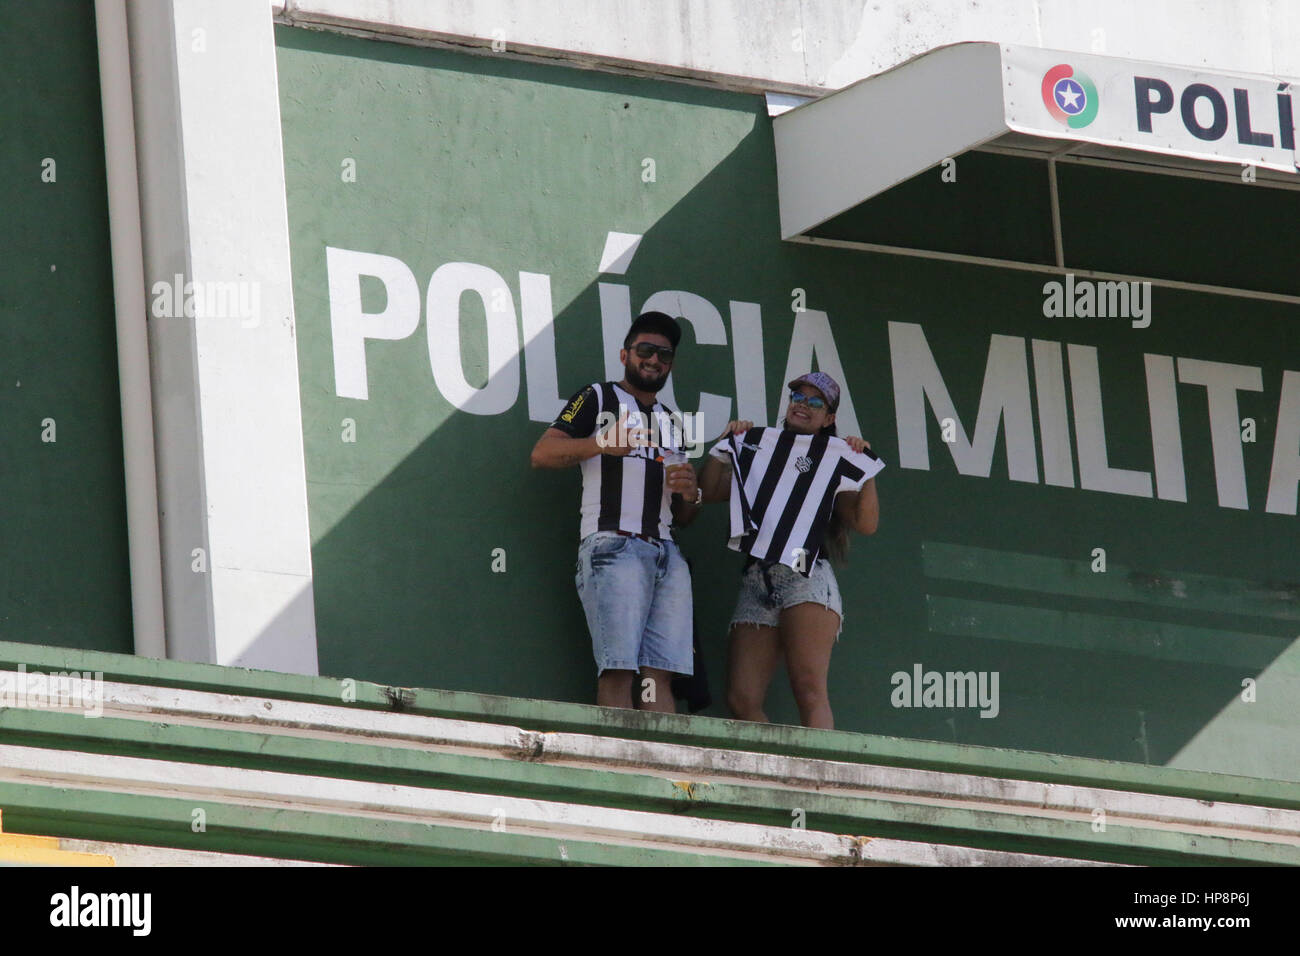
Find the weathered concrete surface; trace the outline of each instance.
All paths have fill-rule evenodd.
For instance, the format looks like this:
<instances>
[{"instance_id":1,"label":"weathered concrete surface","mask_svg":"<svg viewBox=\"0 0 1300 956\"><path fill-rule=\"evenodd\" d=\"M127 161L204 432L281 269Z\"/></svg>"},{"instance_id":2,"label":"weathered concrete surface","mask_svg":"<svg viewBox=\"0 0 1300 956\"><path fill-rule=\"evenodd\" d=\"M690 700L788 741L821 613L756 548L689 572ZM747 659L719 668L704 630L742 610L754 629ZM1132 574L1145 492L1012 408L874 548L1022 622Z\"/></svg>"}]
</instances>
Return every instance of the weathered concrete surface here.
<instances>
[{"instance_id":1,"label":"weathered concrete surface","mask_svg":"<svg viewBox=\"0 0 1300 956\"><path fill-rule=\"evenodd\" d=\"M906 865L1054 865L1069 860L1120 863L1300 863L1300 811L962 774L901 769L724 749L566 733L539 733L513 726L307 702L105 682L101 720L87 720L74 709L24 698L0 714L0 729L18 746L0 746L0 796L21 812L46 804L23 787L63 788L93 801L120 796L188 800L192 806L276 807L296 813L405 822L414 815L442 827L498 832L501 820L543 840L612 843L629 850L660 850L740 861L844 866L870 862ZM108 823L77 804L24 820L54 833L121 842L150 842L143 833L104 830ZM310 847L293 842L274 852L255 839L251 844L220 844L211 850L311 859ZM331 862L367 862L344 854ZM507 856L535 851L503 848Z\"/></svg>"},{"instance_id":2,"label":"weathered concrete surface","mask_svg":"<svg viewBox=\"0 0 1300 956\"><path fill-rule=\"evenodd\" d=\"M1232 0L1191 6L1179 0L1157 0L1136 4L1123 0L998 0L798 0L463 0L272 0L271 6L283 22L337 27L435 42L492 48L501 53L531 54L660 74L678 74L742 88L818 92L838 89L939 46L963 41L984 40L1225 70L1300 76L1300 18L1285 0Z\"/></svg>"}]
</instances>

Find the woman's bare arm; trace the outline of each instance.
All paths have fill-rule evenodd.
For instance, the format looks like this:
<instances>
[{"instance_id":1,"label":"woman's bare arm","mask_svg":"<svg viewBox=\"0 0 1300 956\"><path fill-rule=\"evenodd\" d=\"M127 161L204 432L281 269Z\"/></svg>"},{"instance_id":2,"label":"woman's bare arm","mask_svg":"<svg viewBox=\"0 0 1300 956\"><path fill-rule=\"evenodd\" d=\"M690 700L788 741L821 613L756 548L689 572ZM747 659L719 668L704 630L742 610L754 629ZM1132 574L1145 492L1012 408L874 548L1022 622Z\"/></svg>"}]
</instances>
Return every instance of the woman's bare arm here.
<instances>
[{"instance_id":1,"label":"woman's bare arm","mask_svg":"<svg viewBox=\"0 0 1300 956\"><path fill-rule=\"evenodd\" d=\"M710 457L699 474L699 483L702 493L702 502L715 502L728 500L730 496L732 472L733 468L729 459ZM742 434L753 427L753 422L748 420L736 420L730 421L718 441L732 434Z\"/></svg>"},{"instance_id":2,"label":"woman's bare arm","mask_svg":"<svg viewBox=\"0 0 1300 956\"><path fill-rule=\"evenodd\" d=\"M710 457L701 470L698 481L702 494L702 503L715 502L728 500L730 496L732 467L730 461L714 457Z\"/></svg>"},{"instance_id":3,"label":"woman's bare arm","mask_svg":"<svg viewBox=\"0 0 1300 956\"><path fill-rule=\"evenodd\" d=\"M858 492L843 492L836 497L835 508L837 516L847 525L861 534L870 535L877 531L879 524L879 503L874 477L865 482Z\"/></svg>"}]
</instances>

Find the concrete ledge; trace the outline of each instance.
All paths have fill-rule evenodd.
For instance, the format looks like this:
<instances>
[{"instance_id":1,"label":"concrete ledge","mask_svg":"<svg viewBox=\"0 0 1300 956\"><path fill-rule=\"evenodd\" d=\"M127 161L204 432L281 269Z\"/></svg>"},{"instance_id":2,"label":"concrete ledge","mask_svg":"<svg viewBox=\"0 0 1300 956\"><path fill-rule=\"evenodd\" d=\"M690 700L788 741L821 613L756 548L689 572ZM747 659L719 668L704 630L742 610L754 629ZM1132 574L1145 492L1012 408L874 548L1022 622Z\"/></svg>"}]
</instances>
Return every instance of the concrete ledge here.
<instances>
[{"instance_id":1,"label":"concrete ledge","mask_svg":"<svg viewBox=\"0 0 1300 956\"><path fill-rule=\"evenodd\" d=\"M412 820L443 826L581 842L594 838L611 847L682 850L746 862L784 862L800 864L851 865L868 862L898 865L1066 865L1076 861L1028 854L994 853L964 847L935 847L907 841L841 836L809 829L785 828L482 794L374 784L365 782L101 755L0 746L0 798L6 784L46 787L108 795L180 798L205 816L211 804L302 811L345 816L349 819L396 822ZM869 856L863 849L873 843Z\"/></svg>"},{"instance_id":2,"label":"concrete ledge","mask_svg":"<svg viewBox=\"0 0 1300 956\"><path fill-rule=\"evenodd\" d=\"M424 753L464 754L630 773L656 770L710 785L766 786L930 805L1013 812L1076 823L1101 808L1112 825L1165 826L1189 833L1238 837L1300 846L1300 811L1226 803L1212 803L1186 798L975 775L891 767L568 733L536 733L512 726L351 709L347 707L114 683L104 685L103 717L270 734L302 741L363 743L380 747L415 748ZM0 682L23 676L0 671Z\"/></svg>"},{"instance_id":3,"label":"concrete ledge","mask_svg":"<svg viewBox=\"0 0 1300 956\"><path fill-rule=\"evenodd\" d=\"M184 799L0 782L0 802L16 825L32 833L53 832L71 838L352 865L564 865L648 865L655 866L744 865L744 861L654 848L613 846L592 841L578 841L432 824L427 821L380 819L270 807ZM193 830L196 808L204 811L202 832ZM773 865L760 859L750 865Z\"/></svg>"},{"instance_id":4,"label":"concrete ledge","mask_svg":"<svg viewBox=\"0 0 1300 956\"><path fill-rule=\"evenodd\" d=\"M63 839L58 842L63 850L111 856L117 867L211 867L311 867L332 865L298 860L288 860L269 857L180 849L88 840Z\"/></svg>"},{"instance_id":5,"label":"concrete ledge","mask_svg":"<svg viewBox=\"0 0 1300 956\"><path fill-rule=\"evenodd\" d=\"M1141 765L1091 758L774 725L762 725L718 718L638 712L571 703L500 697L456 691L387 687L369 682L251 670L22 643L0 642L0 669L51 672L73 670L99 672L109 681L307 702L336 706L351 698L348 709L393 712L483 723L497 723L546 733L575 733L629 740L639 740L950 773L960 773L1181 797L1300 811L1300 786L1292 782Z\"/></svg>"},{"instance_id":6,"label":"concrete ledge","mask_svg":"<svg viewBox=\"0 0 1300 956\"><path fill-rule=\"evenodd\" d=\"M21 745L0 753L0 779L28 779L19 770L34 752L47 755L41 770L68 775L72 786L93 786L77 777L95 760L147 757L147 764L120 764L129 770L163 764L175 770L167 779L182 779L182 773L232 769L372 786L452 791L494 800L518 799L731 823L758 824L786 834L796 820L810 830L875 836L965 849L1139 864L1233 863L1300 863L1293 812L1221 805L1198 821L1192 802L1115 792L1043 790L1012 782L936 774L932 790L889 790L897 781L875 779L882 768L849 764L818 766L777 756L602 739L558 740L559 763L545 762L545 751L525 742L543 736L547 744L562 735L537 735L510 728L467 724L477 744L455 741L446 721L402 715L362 715L400 718L409 730L401 747L373 734L319 736L261 732L236 722L214 727L187 724L170 716L87 719L72 713L9 709L0 718L6 740ZM92 785L99 790L121 790L125 779L114 770ZM429 724L426 747L412 746L411 721ZM647 761L644 747L660 751ZM751 774L736 773L749 760ZM487 730L499 733L484 745ZM1020 803L999 799L1020 795Z\"/></svg>"}]
</instances>

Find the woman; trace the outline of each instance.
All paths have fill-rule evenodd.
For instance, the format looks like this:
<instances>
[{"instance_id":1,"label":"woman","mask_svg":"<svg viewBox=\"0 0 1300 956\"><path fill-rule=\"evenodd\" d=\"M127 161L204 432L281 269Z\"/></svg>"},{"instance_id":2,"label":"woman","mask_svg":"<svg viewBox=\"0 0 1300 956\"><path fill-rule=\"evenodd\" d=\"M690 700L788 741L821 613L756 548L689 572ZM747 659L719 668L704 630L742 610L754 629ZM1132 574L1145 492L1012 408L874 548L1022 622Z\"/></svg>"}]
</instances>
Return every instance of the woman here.
<instances>
[{"instance_id":1,"label":"woman","mask_svg":"<svg viewBox=\"0 0 1300 956\"><path fill-rule=\"evenodd\" d=\"M831 651L841 629L842 607L838 586L826 552L841 562L846 555L849 528L868 535L877 531L879 512L874 476L883 466L861 438L835 438L835 413L841 394L837 383L826 373L814 372L790 381L790 402L782 429L754 428L750 421L732 421L701 472L699 483L704 502L739 498L732 505L732 547L749 553L731 626L729 657L728 704L735 718L766 722L763 703L778 662L784 659L803 726L831 729L834 723L826 688ZM740 480L732 482L737 467L742 473Z\"/></svg>"}]
</instances>

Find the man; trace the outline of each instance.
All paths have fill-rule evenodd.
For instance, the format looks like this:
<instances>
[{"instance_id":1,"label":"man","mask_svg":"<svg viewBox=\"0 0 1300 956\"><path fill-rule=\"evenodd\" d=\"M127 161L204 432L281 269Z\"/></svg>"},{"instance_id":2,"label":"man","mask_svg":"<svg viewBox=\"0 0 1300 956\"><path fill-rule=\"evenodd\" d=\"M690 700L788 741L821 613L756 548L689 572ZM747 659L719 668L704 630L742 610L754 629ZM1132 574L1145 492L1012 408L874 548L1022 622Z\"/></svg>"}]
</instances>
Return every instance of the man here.
<instances>
[{"instance_id":1,"label":"man","mask_svg":"<svg viewBox=\"0 0 1300 956\"><path fill-rule=\"evenodd\" d=\"M686 526L699 510L700 494L694 469L688 462L665 470L664 454L679 451L682 430L672 412L656 400L672 369L681 332L678 322L662 312L645 312L632 323L619 356L626 372L620 382L595 383L579 391L538 441L531 454L532 467L557 468L581 465L583 484L579 555L575 579L591 634L598 673L597 704L675 713L671 684L673 674L693 674L690 571L671 535L670 525ZM633 685L638 670L642 681Z\"/></svg>"}]
</instances>

